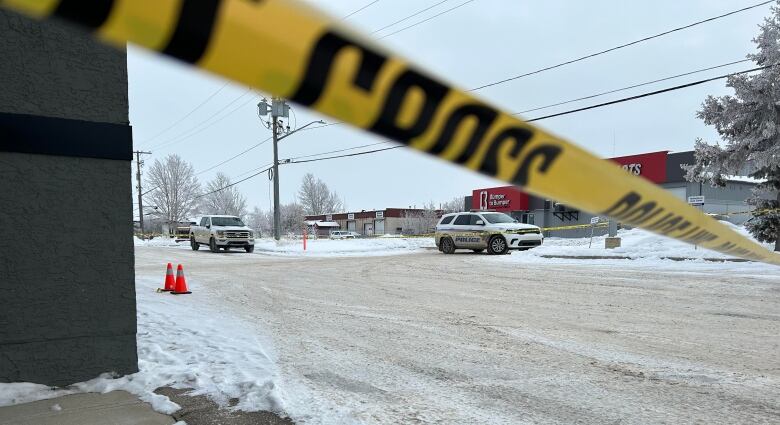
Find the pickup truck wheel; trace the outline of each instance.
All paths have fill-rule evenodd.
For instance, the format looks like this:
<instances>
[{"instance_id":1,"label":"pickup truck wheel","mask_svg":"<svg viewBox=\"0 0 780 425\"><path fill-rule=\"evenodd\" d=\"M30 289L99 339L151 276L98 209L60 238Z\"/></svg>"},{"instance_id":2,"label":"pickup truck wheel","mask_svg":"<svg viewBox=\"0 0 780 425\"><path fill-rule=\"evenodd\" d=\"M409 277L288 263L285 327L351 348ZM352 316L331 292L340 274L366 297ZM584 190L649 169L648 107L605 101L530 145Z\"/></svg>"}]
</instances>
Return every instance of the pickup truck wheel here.
<instances>
[{"instance_id":1,"label":"pickup truck wheel","mask_svg":"<svg viewBox=\"0 0 780 425\"><path fill-rule=\"evenodd\" d=\"M448 254L453 254L455 251L455 246L454 242L451 238L447 237L440 239L440 249L443 253Z\"/></svg>"},{"instance_id":2,"label":"pickup truck wheel","mask_svg":"<svg viewBox=\"0 0 780 425\"><path fill-rule=\"evenodd\" d=\"M503 236L499 235L495 235L489 239L487 250L489 254L494 255L502 255L508 253L508 246Z\"/></svg>"},{"instance_id":3,"label":"pickup truck wheel","mask_svg":"<svg viewBox=\"0 0 780 425\"><path fill-rule=\"evenodd\" d=\"M210 238L209 243L209 247L211 252L215 253L219 251L219 247L216 244L216 242L214 238Z\"/></svg>"},{"instance_id":4,"label":"pickup truck wheel","mask_svg":"<svg viewBox=\"0 0 780 425\"><path fill-rule=\"evenodd\" d=\"M247 253L252 253L254 250L254 245L246 245L244 248Z\"/></svg>"},{"instance_id":5,"label":"pickup truck wheel","mask_svg":"<svg viewBox=\"0 0 780 425\"><path fill-rule=\"evenodd\" d=\"M191 236L190 239L190 243L192 250L196 251L199 250L200 244L196 242L194 236Z\"/></svg>"}]
</instances>

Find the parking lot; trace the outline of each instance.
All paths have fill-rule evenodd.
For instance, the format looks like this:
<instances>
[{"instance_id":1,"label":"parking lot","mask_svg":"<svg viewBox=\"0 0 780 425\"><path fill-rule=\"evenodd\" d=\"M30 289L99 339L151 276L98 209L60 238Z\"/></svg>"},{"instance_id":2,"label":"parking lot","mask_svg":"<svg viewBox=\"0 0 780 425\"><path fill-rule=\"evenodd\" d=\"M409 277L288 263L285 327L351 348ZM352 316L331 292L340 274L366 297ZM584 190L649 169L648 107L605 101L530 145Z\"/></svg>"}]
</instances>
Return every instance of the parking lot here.
<instances>
[{"instance_id":1,"label":"parking lot","mask_svg":"<svg viewBox=\"0 0 780 425\"><path fill-rule=\"evenodd\" d=\"M668 262L661 268L630 261L592 262L523 261L523 252L501 257L465 253L447 256L430 249L394 256L305 258L238 253L216 254L163 247L136 247L137 277L162 277L165 262L184 263L192 291L207 297L209 303L255 324L258 335L268 336L275 350L289 413L296 418L328 423L632 423L698 421L705 423L764 423L780 421L780 366L777 355L780 344L780 278L763 266Z\"/></svg>"}]
</instances>

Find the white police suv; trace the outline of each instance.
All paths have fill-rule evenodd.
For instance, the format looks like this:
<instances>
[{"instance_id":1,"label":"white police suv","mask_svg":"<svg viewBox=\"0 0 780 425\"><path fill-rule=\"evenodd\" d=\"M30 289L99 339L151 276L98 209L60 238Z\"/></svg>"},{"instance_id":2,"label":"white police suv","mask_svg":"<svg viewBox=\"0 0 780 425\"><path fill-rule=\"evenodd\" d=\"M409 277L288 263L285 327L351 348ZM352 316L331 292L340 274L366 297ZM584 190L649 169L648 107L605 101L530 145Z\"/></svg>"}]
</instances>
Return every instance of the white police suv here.
<instances>
[{"instance_id":1,"label":"white police suv","mask_svg":"<svg viewBox=\"0 0 780 425\"><path fill-rule=\"evenodd\" d=\"M544 239L540 228L534 225L519 223L509 215L500 212L478 211L446 214L441 218L436 227L435 238L436 245L441 252L448 254L454 253L456 249L470 249L476 252L481 252L486 249L489 254L506 254L510 249L525 250L541 245Z\"/></svg>"}]
</instances>

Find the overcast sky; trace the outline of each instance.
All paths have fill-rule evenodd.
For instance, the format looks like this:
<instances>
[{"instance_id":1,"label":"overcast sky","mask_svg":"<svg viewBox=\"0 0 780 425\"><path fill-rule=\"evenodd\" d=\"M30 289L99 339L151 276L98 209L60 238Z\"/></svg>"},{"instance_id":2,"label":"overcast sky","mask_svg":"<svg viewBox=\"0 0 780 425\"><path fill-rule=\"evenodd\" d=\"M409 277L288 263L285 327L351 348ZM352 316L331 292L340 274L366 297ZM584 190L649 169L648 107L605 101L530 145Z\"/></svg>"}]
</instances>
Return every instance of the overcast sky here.
<instances>
[{"instance_id":1,"label":"overcast sky","mask_svg":"<svg viewBox=\"0 0 780 425\"><path fill-rule=\"evenodd\" d=\"M473 88L761 2L757 0L664 0L644 3L613 0L577 1L474 0L457 9L382 40L392 50L462 88ZM271 136L255 114L259 95L242 86L224 80L132 47L128 49L130 115L135 148L154 151L147 164L175 152L194 165L196 171L204 170ZM479 96L509 111L519 111L738 60L755 49L751 41L771 6L767 5L564 67L478 91ZM404 148L375 154L281 167L281 201L292 202L303 175L310 171L339 193L352 211L437 203L470 193L474 189L502 183ZM605 157L664 150L677 151L691 150L697 136L714 142L716 134L694 116L706 94L722 95L728 93L722 80L683 90L539 122L543 127ZM382 142L380 138L342 125L298 133L280 143L280 159ZM368 33L442 0L381 0L345 20L349 24ZM749 62L602 97L525 114L531 118L753 67ZM272 161L272 144L267 143L245 155L197 177L205 183L221 170L233 178ZM269 182L267 176L259 176L237 186L252 206L269 209ZM340 18L367 4L371 0L331 0L311 2L332 15ZM374 35L379 37L461 4L466 0L449 0L425 13ZM294 105L293 125L301 126L315 119L334 121ZM190 116L180 119L219 89L218 93ZM158 136L179 119L179 123Z\"/></svg>"}]
</instances>

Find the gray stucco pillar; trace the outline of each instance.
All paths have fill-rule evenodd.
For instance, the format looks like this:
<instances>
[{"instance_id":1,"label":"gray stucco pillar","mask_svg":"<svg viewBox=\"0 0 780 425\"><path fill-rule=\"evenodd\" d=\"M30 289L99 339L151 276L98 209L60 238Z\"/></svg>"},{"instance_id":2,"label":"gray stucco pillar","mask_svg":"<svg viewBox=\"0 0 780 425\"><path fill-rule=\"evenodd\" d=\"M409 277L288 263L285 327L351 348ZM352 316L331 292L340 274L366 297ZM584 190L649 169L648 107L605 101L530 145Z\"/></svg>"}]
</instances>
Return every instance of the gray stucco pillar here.
<instances>
[{"instance_id":1,"label":"gray stucco pillar","mask_svg":"<svg viewBox=\"0 0 780 425\"><path fill-rule=\"evenodd\" d=\"M106 371L124 375L137 371L136 324L132 230L131 161L132 139L128 116L126 55L52 24L42 24L0 9L0 191L0 222L4 231L0 248L0 382L32 382L58 386L91 379Z\"/></svg>"}]
</instances>

